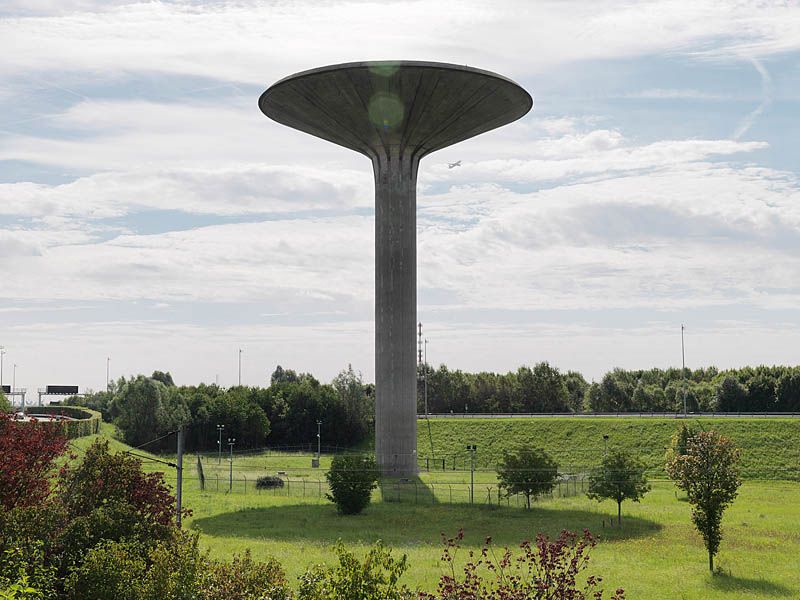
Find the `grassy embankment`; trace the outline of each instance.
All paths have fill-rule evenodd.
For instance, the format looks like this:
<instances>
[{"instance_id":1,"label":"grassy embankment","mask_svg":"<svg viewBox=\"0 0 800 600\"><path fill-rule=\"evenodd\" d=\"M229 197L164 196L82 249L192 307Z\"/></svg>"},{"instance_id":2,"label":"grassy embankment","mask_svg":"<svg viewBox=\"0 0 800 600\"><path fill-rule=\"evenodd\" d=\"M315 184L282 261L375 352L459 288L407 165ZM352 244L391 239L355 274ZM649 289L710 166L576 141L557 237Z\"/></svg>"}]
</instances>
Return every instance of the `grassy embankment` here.
<instances>
[{"instance_id":1,"label":"grassy embankment","mask_svg":"<svg viewBox=\"0 0 800 600\"><path fill-rule=\"evenodd\" d=\"M363 516L339 517L330 503L309 492L323 473L309 468L310 456L234 456L235 475L283 471L294 481L306 478L309 494L304 498L284 491L257 494L241 485L231 494L199 489L196 479L185 481L185 504L195 511L187 526L202 533L201 540L214 556L225 557L250 547L256 557L277 556L293 580L311 564L335 560L330 547L339 538L360 553L378 538L409 557L410 570L403 578L409 586L432 589L443 568L439 563L441 532L452 534L464 526L466 547L475 548L490 534L497 545L513 545L542 531L554 536L562 529L590 529L602 538L593 553L590 572L604 575L609 588L623 586L631 599L669 598L712 599L800 597L800 582L796 575L796 550L800 544L800 484L794 482L746 481L723 522L725 537L717 562L729 575L711 577L707 571L704 547L690 520L690 507L678 498L670 482L654 482L654 489L641 504L623 504L623 527L601 526L616 511L612 502L596 503L582 496L541 501L530 512L520 508L438 503L429 505L380 501L380 491ZM512 428L507 421L444 421L431 424L436 452L457 451L466 443L477 443L480 455L491 456L502 448L501 439L511 444L533 440L549 450L565 464L592 464L602 453L604 432L615 443L637 448L655 467L676 424L673 419L661 423L648 420L549 421L515 420ZM719 420L712 425L739 441L747 467L761 470L798 465L799 425L789 421ZM441 488L447 485L465 485L469 472L421 473L420 484L442 499ZM478 484L495 481L491 471L477 473ZM428 442L426 429L420 424L420 452ZM84 448L95 435L72 442ZM187 475L197 458L187 455ZM218 471L227 475L228 465L224 457ZM206 462L207 476L214 472L213 459ZM149 469L161 470L164 466L147 462ZM167 472L168 481L175 482L174 472ZM127 447L114 443L117 451Z\"/></svg>"}]
</instances>

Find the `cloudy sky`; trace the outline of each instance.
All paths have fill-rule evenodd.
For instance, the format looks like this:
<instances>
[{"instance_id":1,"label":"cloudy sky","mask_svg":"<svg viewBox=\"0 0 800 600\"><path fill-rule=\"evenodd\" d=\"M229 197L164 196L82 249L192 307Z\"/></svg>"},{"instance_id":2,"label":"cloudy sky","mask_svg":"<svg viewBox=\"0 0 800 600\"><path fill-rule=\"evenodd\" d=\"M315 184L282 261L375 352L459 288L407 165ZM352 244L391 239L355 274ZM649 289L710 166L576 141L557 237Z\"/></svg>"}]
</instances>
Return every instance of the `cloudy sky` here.
<instances>
[{"instance_id":1,"label":"cloudy sky","mask_svg":"<svg viewBox=\"0 0 800 600\"><path fill-rule=\"evenodd\" d=\"M110 356L112 376L170 369L178 382L236 383L238 348L242 348L243 383L262 384L277 363L329 379L349 363L373 379L373 198L371 166L361 155L271 122L257 108L258 95L272 82L296 71L339 62L390 59L429 60L476 66L510 76L535 96L535 110L512 125L433 154L422 161L418 200L419 318L425 324L430 362L471 370L508 370L543 360L597 379L608 369L680 365L680 324L685 323L689 366L800 363L800 7L797 2L670 1L662 2L371 2L351 1L119 2L107 0L2 0L0 18L0 345L5 346L4 383L10 383L15 362L17 387L69 384L102 389Z\"/></svg>"}]
</instances>

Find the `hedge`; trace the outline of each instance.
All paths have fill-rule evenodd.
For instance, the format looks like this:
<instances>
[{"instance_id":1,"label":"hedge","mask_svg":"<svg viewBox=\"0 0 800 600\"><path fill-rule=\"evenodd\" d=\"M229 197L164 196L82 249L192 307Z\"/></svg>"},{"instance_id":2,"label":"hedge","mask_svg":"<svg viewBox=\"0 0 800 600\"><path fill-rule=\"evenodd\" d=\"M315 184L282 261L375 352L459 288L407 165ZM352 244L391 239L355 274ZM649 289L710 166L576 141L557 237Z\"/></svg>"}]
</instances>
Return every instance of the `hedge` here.
<instances>
[{"instance_id":1,"label":"hedge","mask_svg":"<svg viewBox=\"0 0 800 600\"><path fill-rule=\"evenodd\" d=\"M31 415L62 415L76 420L55 421L51 422L43 422L48 426L59 428L64 436L71 439L100 433L100 424L102 420L101 413L87 408L61 405L49 405L51 406L31 407L26 411Z\"/></svg>"}]
</instances>

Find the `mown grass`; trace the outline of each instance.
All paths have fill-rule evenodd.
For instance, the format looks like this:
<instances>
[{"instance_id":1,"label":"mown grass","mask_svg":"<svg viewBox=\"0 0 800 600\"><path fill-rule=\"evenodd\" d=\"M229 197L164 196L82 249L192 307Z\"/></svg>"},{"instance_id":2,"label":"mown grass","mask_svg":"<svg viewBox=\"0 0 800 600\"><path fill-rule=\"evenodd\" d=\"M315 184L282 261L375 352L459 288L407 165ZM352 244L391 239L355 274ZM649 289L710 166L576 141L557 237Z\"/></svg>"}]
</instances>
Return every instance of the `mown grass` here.
<instances>
[{"instance_id":1,"label":"mown grass","mask_svg":"<svg viewBox=\"0 0 800 600\"><path fill-rule=\"evenodd\" d=\"M605 444L629 450L641 458L653 473L663 472L664 455L673 434L683 421L697 429L714 429L731 438L741 450L743 474L749 478L800 479L800 418L759 419L755 418L709 418L680 420L665 418L509 418L505 419L430 419L430 436L427 423L421 420L418 425L418 451L424 466L425 457L431 456L431 438L433 442L433 455L452 467L454 457L457 466L463 468L470 460L464 446L471 443L478 446L476 461L482 467L493 467L502 456L503 450L522 443L542 447L564 468L580 469L597 464L603 453ZM608 441L604 443L603 435L608 435Z\"/></svg>"},{"instance_id":2,"label":"mown grass","mask_svg":"<svg viewBox=\"0 0 800 600\"><path fill-rule=\"evenodd\" d=\"M195 512L185 526L201 533L201 541L214 557L226 558L249 547L256 558L276 556L294 582L310 565L336 560L331 547L339 539L361 554L380 538L398 553L408 554L410 567L403 580L411 587L432 590L442 572L440 533L452 535L462 526L465 531L465 550L478 548L485 537L491 535L496 545L514 545L541 532L554 536L562 529L589 529L601 538L592 554L589 572L603 575L608 588L625 587L629 599L662 599L800 598L800 579L797 575L797 551L800 546L800 483L788 481L746 481L723 522L725 536L717 562L725 574L712 576L708 573L705 549L690 520L690 508L669 481L654 481L653 489L640 504L624 503L622 526L609 527L609 518L617 513L612 502L597 503L582 496L542 500L530 511L512 506L487 506L478 494L479 484L490 485L496 480L492 471L476 472L476 505L447 503L441 492L447 485L464 487L470 473L457 471L422 473L417 481L417 504L407 494L402 502L381 501L382 493L392 500L391 483L375 493L373 504L361 515L346 518L337 514L333 505L312 491L315 479L324 477L324 469L310 469L310 456L234 456L234 466L244 474L283 471L293 480L305 478L309 493L305 498L282 490L257 494L236 486L233 493L200 490L197 480L186 479L183 502ZM480 427L462 434L450 430L451 437L486 435ZM86 448L93 436L74 441L73 446ZM589 433L572 430L576 440L589 439ZM625 431L625 424L618 424L609 436ZM480 454L482 444L489 447L489 437L477 440ZM186 456L187 473L193 466L194 456ZM145 463L150 470L163 470L159 463ZM227 476L225 457L217 471ZM174 470L168 469L167 480L175 482ZM111 443L117 451L128 448L118 442ZM105 427L101 435L109 435L112 429ZM643 428L648 436L652 433L650 425ZM670 420L669 435L676 424ZM478 424L491 427L490 420Z\"/></svg>"}]
</instances>

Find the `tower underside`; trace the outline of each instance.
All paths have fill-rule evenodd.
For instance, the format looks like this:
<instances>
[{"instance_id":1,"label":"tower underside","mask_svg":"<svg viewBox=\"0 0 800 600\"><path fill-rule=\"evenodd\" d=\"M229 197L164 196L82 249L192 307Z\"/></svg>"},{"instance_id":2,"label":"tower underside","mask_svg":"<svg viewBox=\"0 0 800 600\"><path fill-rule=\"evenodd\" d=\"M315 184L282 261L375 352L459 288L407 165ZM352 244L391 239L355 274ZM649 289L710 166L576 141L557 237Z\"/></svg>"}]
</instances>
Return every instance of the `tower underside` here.
<instances>
[{"instance_id":1,"label":"tower underside","mask_svg":"<svg viewBox=\"0 0 800 600\"><path fill-rule=\"evenodd\" d=\"M262 94L258 104L264 114L281 123L357 151L371 159L375 182L375 374L376 378L375 431L376 458L384 475L409 476L417 473L415 328L417 320L416 273L416 180L420 159L429 153L516 120L529 111L533 103L529 94L514 82L496 74L472 68L439 63L403 61L340 64L299 73L279 81Z\"/></svg>"}]
</instances>

